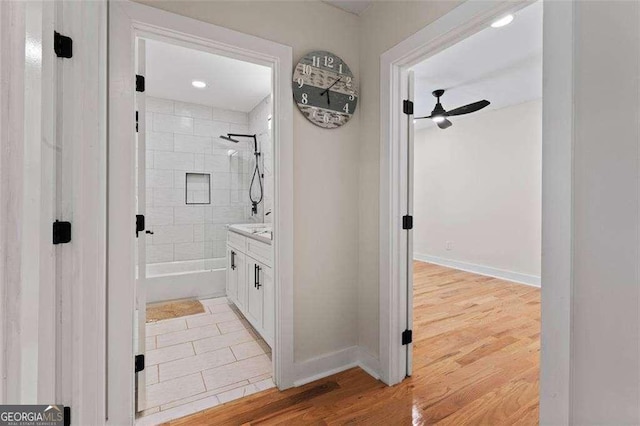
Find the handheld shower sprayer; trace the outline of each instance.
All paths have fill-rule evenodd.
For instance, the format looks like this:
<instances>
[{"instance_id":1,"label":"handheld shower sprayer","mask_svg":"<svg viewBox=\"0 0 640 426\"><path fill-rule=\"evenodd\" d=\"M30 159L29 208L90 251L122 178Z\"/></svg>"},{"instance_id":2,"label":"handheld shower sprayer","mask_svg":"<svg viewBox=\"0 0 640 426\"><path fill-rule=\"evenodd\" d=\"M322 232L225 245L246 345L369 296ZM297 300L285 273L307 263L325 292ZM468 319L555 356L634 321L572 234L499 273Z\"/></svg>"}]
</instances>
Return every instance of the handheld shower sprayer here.
<instances>
[{"instance_id":1,"label":"handheld shower sprayer","mask_svg":"<svg viewBox=\"0 0 640 426\"><path fill-rule=\"evenodd\" d=\"M227 135L220 135L220 140L221 139L235 143L241 142L236 138L252 138L254 143L254 147L255 167L252 176L249 192L249 197L252 204L252 216L258 213L258 205L263 201L263 192L262 175L259 168L259 158L261 154L258 150L257 139L257 135L243 134L237 134L227 133ZM256 178L259 186L259 197L256 201L253 197L253 189Z\"/></svg>"}]
</instances>

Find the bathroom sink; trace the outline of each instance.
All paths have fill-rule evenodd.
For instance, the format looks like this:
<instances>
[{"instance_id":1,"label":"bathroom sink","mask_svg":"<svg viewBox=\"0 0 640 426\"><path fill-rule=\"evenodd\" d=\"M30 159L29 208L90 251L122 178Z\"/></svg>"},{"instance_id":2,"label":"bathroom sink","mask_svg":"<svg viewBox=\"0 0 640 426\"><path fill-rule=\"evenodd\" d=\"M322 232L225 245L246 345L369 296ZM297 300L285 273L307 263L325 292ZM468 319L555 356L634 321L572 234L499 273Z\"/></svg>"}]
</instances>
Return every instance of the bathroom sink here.
<instances>
[{"instance_id":1,"label":"bathroom sink","mask_svg":"<svg viewBox=\"0 0 640 426\"><path fill-rule=\"evenodd\" d=\"M266 242L270 244L272 240L273 236L272 231L272 227L270 224L258 223L252 223L250 224L237 224L229 225L229 230L235 232L242 234L249 237L252 237L260 241Z\"/></svg>"}]
</instances>

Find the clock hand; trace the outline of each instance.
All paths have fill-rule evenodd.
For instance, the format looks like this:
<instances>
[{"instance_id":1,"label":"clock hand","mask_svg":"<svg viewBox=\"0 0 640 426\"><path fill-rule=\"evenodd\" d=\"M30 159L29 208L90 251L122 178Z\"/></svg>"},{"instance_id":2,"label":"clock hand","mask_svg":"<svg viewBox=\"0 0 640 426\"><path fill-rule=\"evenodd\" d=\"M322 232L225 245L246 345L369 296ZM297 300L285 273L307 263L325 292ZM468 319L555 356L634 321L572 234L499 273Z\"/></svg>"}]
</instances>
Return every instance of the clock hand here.
<instances>
[{"instance_id":1,"label":"clock hand","mask_svg":"<svg viewBox=\"0 0 640 426\"><path fill-rule=\"evenodd\" d=\"M331 89L334 85L340 81L341 81L342 77L341 77L335 81L327 88L322 92L320 94L321 97L323 94L328 93L329 89Z\"/></svg>"}]
</instances>

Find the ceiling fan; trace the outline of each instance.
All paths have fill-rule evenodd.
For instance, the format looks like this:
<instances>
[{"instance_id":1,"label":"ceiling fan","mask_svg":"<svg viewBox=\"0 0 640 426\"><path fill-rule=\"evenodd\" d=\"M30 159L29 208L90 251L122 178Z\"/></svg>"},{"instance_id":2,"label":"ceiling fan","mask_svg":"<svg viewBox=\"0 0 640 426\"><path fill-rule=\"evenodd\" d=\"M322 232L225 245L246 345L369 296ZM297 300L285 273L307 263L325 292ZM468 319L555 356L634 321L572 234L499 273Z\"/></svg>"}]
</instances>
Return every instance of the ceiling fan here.
<instances>
[{"instance_id":1,"label":"ceiling fan","mask_svg":"<svg viewBox=\"0 0 640 426\"><path fill-rule=\"evenodd\" d=\"M433 110L429 116L421 117L415 117L415 119L424 119L429 118L433 120L440 129L445 129L451 126L453 124L446 118L449 117L472 113L484 108L490 104L490 102L486 100L482 100L447 111L444 109L440 102L440 98L445 92L445 90L440 89L432 92L432 95L437 98L437 102Z\"/></svg>"}]
</instances>

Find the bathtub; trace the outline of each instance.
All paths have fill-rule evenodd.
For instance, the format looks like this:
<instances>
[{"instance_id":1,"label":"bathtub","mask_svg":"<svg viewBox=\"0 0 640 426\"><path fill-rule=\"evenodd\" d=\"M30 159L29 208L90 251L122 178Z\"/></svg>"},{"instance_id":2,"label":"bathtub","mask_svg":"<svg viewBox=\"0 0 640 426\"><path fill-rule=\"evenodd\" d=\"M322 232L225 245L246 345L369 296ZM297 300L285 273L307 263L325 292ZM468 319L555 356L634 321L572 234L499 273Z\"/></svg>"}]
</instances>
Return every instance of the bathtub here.
<instances>
[{"instance_id":1,"label":"bathtub","mask_svg":"<svg viewBox=\"0 0 640 426\"><path fill-rule=\"evenodd\" d=\"M224 296L226 285L226 258L217 258L215 259L207 259L147 264L146 299L148 303L177 299L190 298L207 298Z\"/></svg>"}]
</instances>

